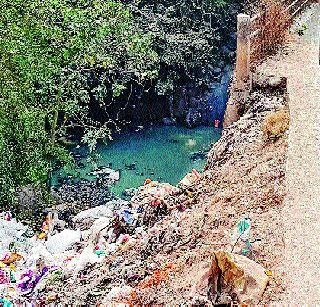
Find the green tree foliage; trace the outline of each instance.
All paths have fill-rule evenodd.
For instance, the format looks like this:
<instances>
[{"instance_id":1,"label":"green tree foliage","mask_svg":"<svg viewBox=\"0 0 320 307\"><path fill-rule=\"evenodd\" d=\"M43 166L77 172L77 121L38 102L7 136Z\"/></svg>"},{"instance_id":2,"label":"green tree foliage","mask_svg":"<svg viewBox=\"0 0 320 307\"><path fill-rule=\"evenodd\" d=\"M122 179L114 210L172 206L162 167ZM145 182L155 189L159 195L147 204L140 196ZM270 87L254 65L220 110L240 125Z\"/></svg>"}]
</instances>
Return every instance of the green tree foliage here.
<instances>
[{"instance_id":1,"label":"green tree foliage","mask_svg":"<svg viewBox=\"0 0 320 307\"><path fill-rule=\"evenodd\" d=\"M132 15L121 3L105 0L0 0L0 176L0 205L12 204L15 188L29 184L41 185L45 182L55 165L69 162L71 158L63 143L69 128L81 127L84 131L83 141L93 150L97 139L110 137L110 127L112 120L103 124L92 121L88 116L90 99L94 98L102 104L106 95L119 96L132 80L141 84L157 76L158 68L158 56L152 48L152 42L150 36L141 32L132 21Z\"/></svg>"},{"instance_id":2,"label":"green tree foliage","mask_svg":"<svg viewBox=\"0 0 320 307\"><path fill-rule=\"evenodd\" d=\"M181 83L188 82L192 82L199 85L212 83L212 76L210 73L210 66L221 60L225 60L221 52L221 47L226 43L224 39L230 40L228 35L235 30L236 22L236 12L241 9L244 0L135 0L130 2L129 6L135 17L135 21L143 31L149 32L153 39L155 49L158 53L161 67L159 78L157 80L157 86L159 94L172 94Z\"/></svg>"},{"instance_id":3,"label":"green tree foliage","mask_svg":"<svg viewBox=\"0 0 320 307\"><path fill-rule=\"evenodd\" d=\"M82 140L92 151L98 139L111 138L111 131L118 126L118 110L125 112L130 96L133 101L145 86L153 94L152 101L160 95L170 96L182 84L192 82L196 85L212 82L210 72L215 62L221 60L220 47L224 44L223 39L235 27L235 12L243 0L125 0L121 1L99 0L0 0L0 206L13 204L17 188L28 185L43 186L55 167L71 163L72 159L65 145L72 131L81 131ZM101 113L104 122L97 122L97 116L89 117L94 106Z\"/></svg>"}]
</instances>

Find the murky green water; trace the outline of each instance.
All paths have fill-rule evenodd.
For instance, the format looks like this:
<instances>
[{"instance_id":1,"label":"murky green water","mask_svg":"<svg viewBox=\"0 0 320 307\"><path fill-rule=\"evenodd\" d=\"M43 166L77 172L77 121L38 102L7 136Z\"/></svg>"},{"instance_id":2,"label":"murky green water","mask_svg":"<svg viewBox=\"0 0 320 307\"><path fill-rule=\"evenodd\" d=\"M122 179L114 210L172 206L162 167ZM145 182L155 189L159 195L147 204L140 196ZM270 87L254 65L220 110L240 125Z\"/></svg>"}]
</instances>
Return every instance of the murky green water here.
<instances>
[{"instance_id":1,"label":"murky green water","mask_svg":"<svg viewBox=\"0 0 320 307\"><path fill-rule=\"evenodd\" d=\"M143 184L145 179L149 178L163 182L168 182L172 184L177 184L183 177L188 172L193 168L202 170L205 163L205 159L198 159L194 160L190 158L192 153L208 149L210 145L218 140L221 134L221 129L217 129L210 127L202 127L191 129L170 126L172 127L153 127L138 132L125 134L119 139L113 141L107 145L99 145L97 149L100 156L97 162L97 166L109 166L115 170L120 170L120 181L110 189L118 195L121 195L122 191L128 188L137 187ZM85 159L82 160L86 167L79 169L78 177L82 178L93 179L88 174L92 169L92 165L87 163ZM135 164L135 169L129 169L125 166Z\"/></svg>"}]
</instances>

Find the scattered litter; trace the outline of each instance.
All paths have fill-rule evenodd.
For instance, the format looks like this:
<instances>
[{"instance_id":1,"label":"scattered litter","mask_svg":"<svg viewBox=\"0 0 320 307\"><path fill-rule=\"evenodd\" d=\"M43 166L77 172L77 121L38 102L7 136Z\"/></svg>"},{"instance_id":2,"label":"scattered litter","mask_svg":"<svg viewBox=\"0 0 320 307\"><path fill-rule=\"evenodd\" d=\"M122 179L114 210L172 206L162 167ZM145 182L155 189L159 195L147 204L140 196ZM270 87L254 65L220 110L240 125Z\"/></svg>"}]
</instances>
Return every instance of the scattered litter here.
<instances>
[{"instance_id":1,"label":"scattered litter","mask_svg":"<svg viewBox=\"0 0 320 307\"><path fill-rule=\"evenodd\" d=\"M267 270L266 269L265 274L270 277L273 276L273 272L271 270Z\"/></svg>"},{"instance_id":2,"label":"scattered litter","mask_svg":"<svg viewBox=\"0 0 320 307\"><path fill-rule=\"evenodd\" d=\"M1 261L3 263L7 265L9 264L13 264L13 263L22 259L23 258L20 254L14 253L9 254L9 253L5 255L4 256Z\"/></svg>"},{"instance_id":3,"label":"scattered litter","mask_svg":"<svg viewBox=\"0 0 320 307\"><path fill-rule=\"evenodd\" d=\"M233 252L235 247L239 241L240 239L245 245L245 246L241 251L242 254L245 255L249 254L252 250L252 245L249 241L250 238L251 222L249 218L246 218L238 222L237 226L237 230L236 239L233 245L231 252Z\"/></svg>"},{"instance_id":4,"label":"scattered litter","mask_svg":"<svg viewBox=\"0 0 320 307\"><path fill-rule=\"evenodd\" d=\"M54 254L63 252L71 248L74 243L80 242L81 238L81 234L80 231L76 231L68 229L66 229L61 232L55 235L48 237L48 239L46 242L46 246L49 252Z\"/></svg>"},{"instance_id":5,"label":"scattered litter","mask_svg":"<svg viewBox=\"0 0 320 307\"><path fill-rule=\"evenodd\" d=\"M179 185L185 188L189 187L193 185L199 180L201 176L199 172L195 169L193 169L192 172L188 173L179 183Z\"/></svg>"}]
</instances>

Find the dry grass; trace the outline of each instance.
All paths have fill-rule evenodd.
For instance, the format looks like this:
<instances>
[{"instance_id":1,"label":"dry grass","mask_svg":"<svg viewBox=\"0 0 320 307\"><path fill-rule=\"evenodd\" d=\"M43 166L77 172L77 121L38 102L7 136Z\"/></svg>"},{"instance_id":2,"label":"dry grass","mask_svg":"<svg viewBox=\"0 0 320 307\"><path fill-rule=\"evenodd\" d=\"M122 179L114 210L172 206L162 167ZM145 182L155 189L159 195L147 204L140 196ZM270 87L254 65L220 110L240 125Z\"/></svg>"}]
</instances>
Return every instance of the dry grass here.
<instances>
[{"instance_id":1,"label":"dry grass","mask_svg":"<svg viewBox=\"0 0 320 307\"><path fill-rule=\"evenodd\" d=\"M286 109L282 109L274 113L270 114L266 117L262 126L262 130L264 135L267 140L275 140L280 138L288 130L290 123L290 118L289 113Z\"/></svg>"},{"instance_id":2,"label":"dry grass","mask_svg":"<svg viewBox=\"0 0 320 307\"><path fill-rule=\"evenodd\" d=\"M252 30L261 29L261 31L252 41L252 49L253 51L251 57L253 61L258 61L262 59L266 56L275 52L279 46L283 44L286 41L290 24L290 15L285 9L286 7L280 1L274 0L263 0L260 7L259 12L261 17L254 21L252 26Z\"/></svg>"}]
</instances>

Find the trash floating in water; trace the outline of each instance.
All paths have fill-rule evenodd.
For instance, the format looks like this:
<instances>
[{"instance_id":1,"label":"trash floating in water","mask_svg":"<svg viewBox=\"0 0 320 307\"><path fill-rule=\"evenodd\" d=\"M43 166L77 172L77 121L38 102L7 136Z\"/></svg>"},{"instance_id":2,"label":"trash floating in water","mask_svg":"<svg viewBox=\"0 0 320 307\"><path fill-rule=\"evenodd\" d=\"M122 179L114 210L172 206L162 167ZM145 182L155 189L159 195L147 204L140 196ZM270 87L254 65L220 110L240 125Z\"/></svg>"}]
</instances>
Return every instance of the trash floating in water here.
<instances>
[{"instance_id":1,"label":"trash floating in water","mask_svg":"<svg viewBox=\"0 0 320 307\"><path fill-rule=\"evenodd\" d=\"M187 139L186 146L192 147L196 146L197 142L195 139L189 139L188 141Z\"/></svg>"},{"instance_id":2,"label":"trash floating in water","mask_svg":"<svg viewBox=\"0 0 320 307\"><path fill-rule=\"evenodd\" d=\"M112 181L118 181L120 178L120 172L106 167L101 167L89 173L88 175L93 176L106 176Z\"/></svg>"},{"instance_id":3,"label":"trash floating in water","mask_svg":"<svg viewBox=\"0 0 320 307\"><path fill-rule=\"evenodd\" d=\"M55 186L55 192L62 197L65 202L71 203L84 204L79 200L84 200L95 206L96 204L103 205L103 198L110 197L102 192L108 190L116 195L121 197L125 190L133 187L137 188L143 184L143 180L147 178L176 185L190 169L195 168L201 170L204 166L205 160L200 159L193 160L189 158L191 154L200 151L206 151L213 143L219 139L221 131L213 128L201 127L190 129L179 127L152 127L141 132L128 135L126 139L120 138L114 141L106 146L102 145L97 147L100 157L96 165L104 169L104 167L115 170L120 170L120 179L113 184L106 178L100 177L97 183L101 186L101 180L105 183L101 191L93 184L88 183L96 180L95 176L90 176L86 175L93 170L88 166L82 169L78 169L80 176L77 183L73 182L76 175L72 178L68 180L66 171L61 171L60 178L64 184L61 185L57 183L58 172L54 173L52 182ZM186 146L187 140L196 140L196 146ZM84 157L81 162L86 163ZM73 190L70 192L66 191L69 189ZM177 140L170 142L168 140ZM169 153L176 153L173 155Z\"/></svg>"}]
</instances>

